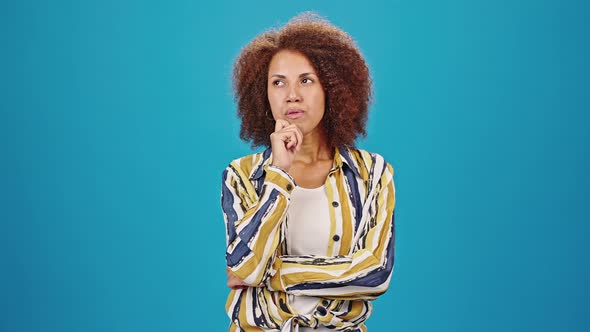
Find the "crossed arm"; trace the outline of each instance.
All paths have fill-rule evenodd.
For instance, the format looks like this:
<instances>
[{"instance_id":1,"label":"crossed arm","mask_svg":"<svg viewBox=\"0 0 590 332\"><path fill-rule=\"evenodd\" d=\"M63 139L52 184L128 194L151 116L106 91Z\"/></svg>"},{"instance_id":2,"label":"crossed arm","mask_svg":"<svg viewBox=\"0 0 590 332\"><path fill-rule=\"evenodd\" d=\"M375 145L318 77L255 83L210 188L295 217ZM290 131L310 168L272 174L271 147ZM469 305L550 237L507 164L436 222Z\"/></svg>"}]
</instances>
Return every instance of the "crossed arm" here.
<instances>
[{"instance_id":1,"label":"crossed arm","mask_svg":"<svg viewBox=\"0 0 590 332\"><path fill-rule=\"evenodd\" d=\"M256 198L256 192L237 164L230 165L223 173L222 204L226 225L228 278L230 286L263 286L273 290L282 291L292 294L324 297L338 299L373 299L387 290L393 269L395 246L395 225L394 221L395 191L392 166L383 161L384 165L371 201L370 218L358 232L362 234L354 245L355 250L349 255L331 257L314 255L298 256L286 255L277 257L276 253L280 238L280 228L288 207L290 194L295 185L292 178L285 172L278 168L270 166L266 169L267 173L260 196Z\"/></svg>"}]
</instances>

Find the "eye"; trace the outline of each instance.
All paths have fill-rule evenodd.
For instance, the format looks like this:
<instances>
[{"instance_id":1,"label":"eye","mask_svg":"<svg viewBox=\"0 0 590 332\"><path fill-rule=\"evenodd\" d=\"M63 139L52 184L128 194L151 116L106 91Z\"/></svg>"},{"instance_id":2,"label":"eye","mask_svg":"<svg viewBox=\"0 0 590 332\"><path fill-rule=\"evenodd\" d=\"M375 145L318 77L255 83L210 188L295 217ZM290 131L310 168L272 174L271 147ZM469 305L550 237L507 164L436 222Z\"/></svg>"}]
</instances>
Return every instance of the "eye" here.
<instances>
[{"instance_id":1,"label":"eye","mask_svg":"<svg viewBox=\"0 0 590 332\"><path fill-rule=\"evenodd\" d=\"M312 79L308 78L303 78L301 82L304 84L312 83L313 81Z\"/></svg>"},{"instance_id":2,"label":"eye","mask_svg":"<svg viewBox=\"0 0 590 332\"><path fill-rule=\"evenodd\" d=\"M284 82L280 80L276 80L271 83L275 86L283 86L284 84Z\"/></svg>"}]
</instances>

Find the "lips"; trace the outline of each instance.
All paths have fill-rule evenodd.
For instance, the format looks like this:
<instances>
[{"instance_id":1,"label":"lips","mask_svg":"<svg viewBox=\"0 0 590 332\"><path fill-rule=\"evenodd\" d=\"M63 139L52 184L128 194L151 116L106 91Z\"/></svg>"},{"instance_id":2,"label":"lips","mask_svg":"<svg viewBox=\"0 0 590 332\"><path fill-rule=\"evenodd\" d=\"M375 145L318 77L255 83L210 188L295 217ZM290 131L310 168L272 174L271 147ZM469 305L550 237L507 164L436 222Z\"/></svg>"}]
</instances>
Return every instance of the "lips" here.
<instances>
[{"instance_id":1,"label":"lips","mask_svg":"<svg viewBox=\"0 0 590 332\"><path fill-rule=\"evenodd\" d=\"M286 115L287 118L292 119L296 119L304 115L304 111L300 109L289 109Z\"/></svg>"}]
</instances>

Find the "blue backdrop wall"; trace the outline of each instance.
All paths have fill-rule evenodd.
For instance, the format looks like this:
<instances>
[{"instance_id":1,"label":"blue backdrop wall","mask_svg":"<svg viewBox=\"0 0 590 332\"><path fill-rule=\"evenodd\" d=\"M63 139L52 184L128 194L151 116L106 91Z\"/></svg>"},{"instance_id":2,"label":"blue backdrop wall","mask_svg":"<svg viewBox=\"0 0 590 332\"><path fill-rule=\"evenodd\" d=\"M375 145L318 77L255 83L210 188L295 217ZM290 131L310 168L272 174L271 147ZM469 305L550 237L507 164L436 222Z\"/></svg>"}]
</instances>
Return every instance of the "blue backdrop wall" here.
<instances>
[{"instance_id":1,"label":"blue backdrop wall","mask_svg":"<svg viewBox=\"0 0 590 332\"><path fill-rule=\"evenodd\" d=\"M240 50L255 35L303 11L314 10L353 35L372 69L375 91L366 138L358 146L382 154L396 169L397 203L397 258L390 290L375 302L375 313L367 323L371 331L581 331L589 325L589 262L585 244L590 229L584 206L589 196L589 148L588 57L589 6L584 1L464 1L224 1L24 1L0 3L0 331L225 331L228 323L225 313L224 228L219 204L221 172L230 160L252 152L240 139L230 85L231 64Z\"/></svg>"}]
</instances>

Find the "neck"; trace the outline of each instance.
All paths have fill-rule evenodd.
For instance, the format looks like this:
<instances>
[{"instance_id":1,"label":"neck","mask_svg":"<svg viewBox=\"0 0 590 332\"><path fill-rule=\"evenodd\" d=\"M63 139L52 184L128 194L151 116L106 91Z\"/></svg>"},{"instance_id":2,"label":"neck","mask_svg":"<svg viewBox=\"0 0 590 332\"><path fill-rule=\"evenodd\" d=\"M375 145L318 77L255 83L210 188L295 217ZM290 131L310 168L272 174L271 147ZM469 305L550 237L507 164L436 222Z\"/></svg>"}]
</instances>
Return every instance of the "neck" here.
<instances>
[{"instance_id":1,"label":"neck","mask_svg":"<svg viewBox=\"0 0 590 332\"><path fill-rule=\"evenodd\" d=\"M326 137L322 130L319 128L315 128L317 129L303 136L303 142L300 151L296 154L294 162L301 162L307 164L315 163L315 162L323 160L332 160L334 152L333 148L328 145Z\"/></svg>"}]
</instances>

